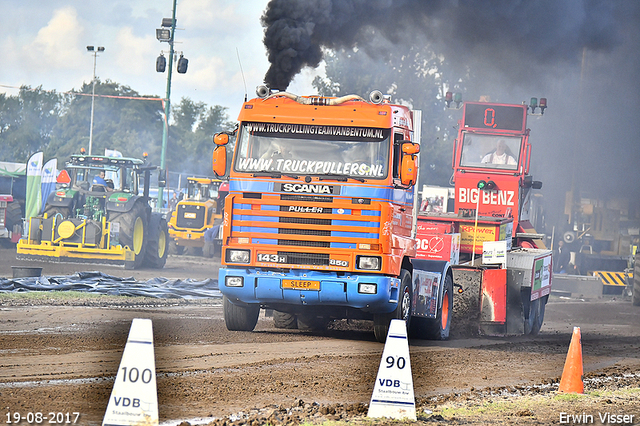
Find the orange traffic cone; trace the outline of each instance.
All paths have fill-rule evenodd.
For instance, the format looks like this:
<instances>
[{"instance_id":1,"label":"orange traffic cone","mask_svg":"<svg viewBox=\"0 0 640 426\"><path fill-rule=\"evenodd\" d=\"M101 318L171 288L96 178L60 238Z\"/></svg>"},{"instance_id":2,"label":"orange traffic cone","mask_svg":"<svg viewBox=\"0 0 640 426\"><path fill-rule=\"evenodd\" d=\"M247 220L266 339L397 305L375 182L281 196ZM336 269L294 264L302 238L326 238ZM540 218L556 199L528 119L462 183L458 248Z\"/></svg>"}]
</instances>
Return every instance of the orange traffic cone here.
<instances>
[{"instance_id":1,"label":"orange traffic cone","mask_svg":"<svg viewBox=\"0 0 640 426\"><path fill-rule=\"evenodd\" d=\"M584 385L582 380L583 370L581 338L580 327L574 327L572 337L560 382L558 391L565 393L584 393Z\"/></svg>"}]
</instances>

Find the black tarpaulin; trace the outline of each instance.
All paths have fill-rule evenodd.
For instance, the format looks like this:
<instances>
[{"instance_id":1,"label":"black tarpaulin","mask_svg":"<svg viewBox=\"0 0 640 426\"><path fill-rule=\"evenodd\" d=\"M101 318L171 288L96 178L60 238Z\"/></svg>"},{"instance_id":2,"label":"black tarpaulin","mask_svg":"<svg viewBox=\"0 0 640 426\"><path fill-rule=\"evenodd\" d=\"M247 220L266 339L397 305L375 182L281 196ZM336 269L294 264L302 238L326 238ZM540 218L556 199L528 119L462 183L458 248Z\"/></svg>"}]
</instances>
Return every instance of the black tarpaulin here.
<instances>
[{"instance_id":1,"label":"black tarpaulin","mask_svg":"<svg viewBox=\"0 0 640 426\"><path fill-rule=\"evenodd\" d=\"M96 271L92 272L80 272L67 276L48 276L17 278L0 278L0 292L54 291L80 291L100 294L120 296L135 296L157 298L177 298L188 299L211 298L221 298L222 296L218 288L218 283L216 279L208 279L200 281L191 279L169 279L161 277L150 279L146 281L137 281L131 277L126 278L118 277Z\"/></svg>"}]
</instances>

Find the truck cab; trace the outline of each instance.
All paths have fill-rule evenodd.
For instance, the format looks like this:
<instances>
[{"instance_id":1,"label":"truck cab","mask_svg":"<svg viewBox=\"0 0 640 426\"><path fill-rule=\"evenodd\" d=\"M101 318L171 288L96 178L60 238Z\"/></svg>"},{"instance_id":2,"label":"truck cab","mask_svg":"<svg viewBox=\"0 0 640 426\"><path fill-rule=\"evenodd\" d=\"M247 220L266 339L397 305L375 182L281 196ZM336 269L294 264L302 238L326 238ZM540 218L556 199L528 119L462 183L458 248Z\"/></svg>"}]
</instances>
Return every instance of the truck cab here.
<instances>
[{"instance_id":1,"label":"truck cab","mask_svg":"<svg viewBox=\"0 0 640 426\"><path fill-rule=\"evenodd\" d=\"M378 92L370 103L355 95L340 98L302 97L283 92L270 93L267 89L265 96L245 102L239 116L240 128L233 134L216 134L213 161L214 171L220 176L227 171L226 144L235 136L235 149L229 170L229 190L223 215L222 264L219 274L219 285L225 300L225 320L228 328L234 330L254 329L260 308L272 309L285 320L296 320L299 327L322 328L332 319L345 318L373 319L376 337L384 342L391 317L410 317L412 296L412 258L416 256L414 187L417 176L417 154L419 150L419 112L400 105L392 105Z\"/></svg>"}]
</instances>

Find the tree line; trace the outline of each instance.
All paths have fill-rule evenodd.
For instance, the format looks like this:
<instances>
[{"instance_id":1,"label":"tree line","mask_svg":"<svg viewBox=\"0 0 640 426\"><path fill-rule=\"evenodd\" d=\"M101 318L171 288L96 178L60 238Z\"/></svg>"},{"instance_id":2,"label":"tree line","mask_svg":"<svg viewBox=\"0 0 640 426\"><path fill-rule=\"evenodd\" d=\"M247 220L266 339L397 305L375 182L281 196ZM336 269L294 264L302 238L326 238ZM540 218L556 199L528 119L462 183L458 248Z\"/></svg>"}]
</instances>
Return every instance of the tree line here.
<instances>
[{"instance_id":1,"label":"tree line","mask_svg":"<svg viewBox=\"0 0 640 426\"><path fill-rule=\"evenodd\" d=\"M446 91L467 91L466 85L474 78L469 69L456 70L440 55L436 55L432 46L426 43L396 48L372 56L363 49L339 49L325 53L326 76L314 80L313 85L319 94L327 96L341 96L354 93L366 98L371 90L378 89L392 97L392 101L423 110L420 184L447 185L451 174L451 152L456 133L453 126L459 114L444 107L443 99ZM82 147L88 150L91 113L91 84L86 83L77 91L62 93L24 86L16 97L0 94L0 161L26 162L30 155L43 150L45 158L57 158L62 165L71 154L78 153ZM146 151L152 164L160 164L164 110L163 103L154 96L141 95L129 87L108 80L104 82L97 80L95 90L94 116L92 154L102 154L105 148L119 150L124 156L140 158ZM216 132L232 130L236 126L227 116L227 108L194 102L188 98L182 98L178 105L172 105L165 162L168 172L211 176L212 137Z\"/></svg>"},{"instance_id":2,"label":"tree line","mask_svg":"<svg viewBox=\"0 0 640 426\"><path fill-rule=\"evenodd\" d=\"M83 147L88 153L91 115L92 85L85 83L80 90L62 93L43 90L41 86L34 88L22 86L16 96L0 95L0 161L19 162L25 163L34 152L43 151L45 159L57 158L60 165L64 164L71 154L78 154ZM160 164L164 115L164 105L156 96L141 95L129 87L107 80L103 82L98 80L95 87L93 131L91 153L103 156L105 148L120 151L125 157L142 158L143 152L147 153L152 164ZM177 105L172 105L165 162L167 169L171 172L186 173L197 175L211 175L211 153L213 149L212 138L216 132L232 130L236 124L228 119L227 108L218 105L209 106L202 102L194 102L188 98L182 98Z\"/></svg>"}]
</instances>

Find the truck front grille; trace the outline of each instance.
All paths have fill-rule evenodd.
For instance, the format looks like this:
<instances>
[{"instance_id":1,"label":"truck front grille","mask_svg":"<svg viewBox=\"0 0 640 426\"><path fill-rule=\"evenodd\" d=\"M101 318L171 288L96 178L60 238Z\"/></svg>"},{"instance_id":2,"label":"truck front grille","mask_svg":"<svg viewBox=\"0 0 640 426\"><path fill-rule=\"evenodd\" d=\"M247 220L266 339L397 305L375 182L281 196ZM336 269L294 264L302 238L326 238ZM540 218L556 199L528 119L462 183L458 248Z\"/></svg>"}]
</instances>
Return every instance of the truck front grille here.
<instances>
[{"instance_id":1,"label":"truck front grille","mask_svg":"<svg viewBox=\"0 0 640 426\"><path fill-rule=\"evenodd\" d=\"M292 195L263 195L261 199L248 198L238 193L226 200L232 212L228 236L231 244L235 242L243 244L249 243L259 254L283 254L287 265L299 265L328 266L332 265L329 260L332 255L349 255L363 243L366 247L380 245L380 236L382 231L381 218L382 205L376 201L369 204L353 204L352 198L327 197ZM284 245L290 248L287 252L280 251Z\"/></svg>"}]
</instances>

